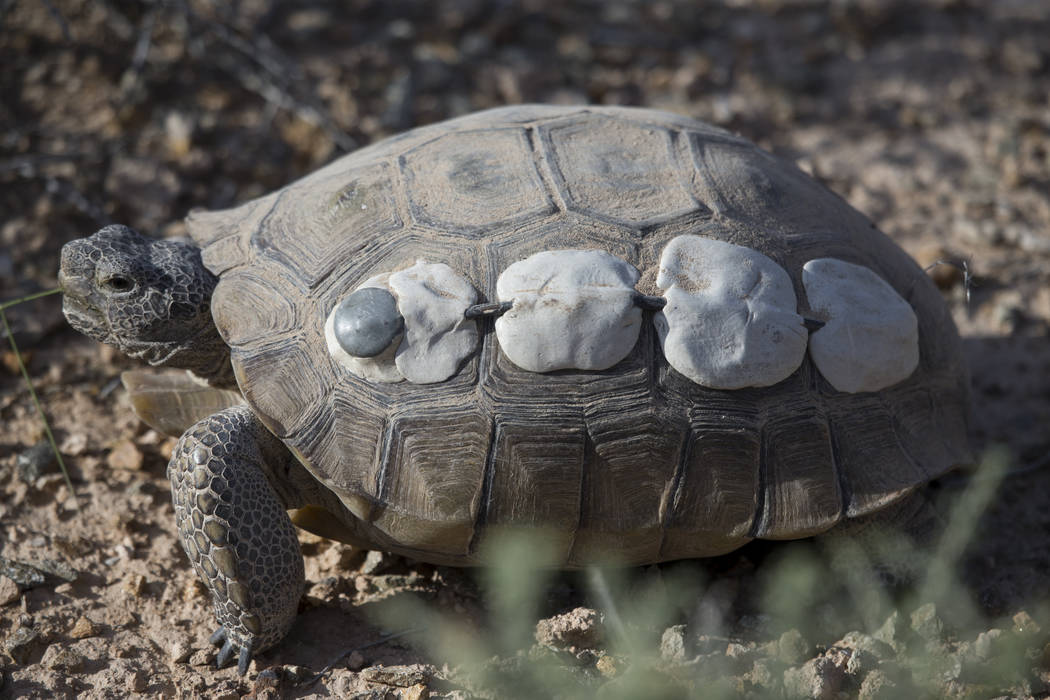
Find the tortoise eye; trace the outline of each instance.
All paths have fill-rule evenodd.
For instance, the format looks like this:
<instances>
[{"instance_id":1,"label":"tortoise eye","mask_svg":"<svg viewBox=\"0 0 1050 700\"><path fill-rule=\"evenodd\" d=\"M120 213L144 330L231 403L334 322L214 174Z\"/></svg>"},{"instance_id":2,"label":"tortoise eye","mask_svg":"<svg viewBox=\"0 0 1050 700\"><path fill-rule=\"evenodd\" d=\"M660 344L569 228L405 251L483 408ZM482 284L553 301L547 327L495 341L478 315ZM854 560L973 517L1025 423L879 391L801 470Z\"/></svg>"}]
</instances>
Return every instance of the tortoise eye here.
<instances>
[{"instance_id":1,"label":"tortoise eye","mask_svg":"<svg viewBox=\"0 0 1050 700\"><path fill-rule=\"evenodd\" d=\"M122 293L130 291L134 288L135 284L131 278L120 275L113 275L101 281L99 284L103 291L111 293Z\"/></svg>"}]
</instances>

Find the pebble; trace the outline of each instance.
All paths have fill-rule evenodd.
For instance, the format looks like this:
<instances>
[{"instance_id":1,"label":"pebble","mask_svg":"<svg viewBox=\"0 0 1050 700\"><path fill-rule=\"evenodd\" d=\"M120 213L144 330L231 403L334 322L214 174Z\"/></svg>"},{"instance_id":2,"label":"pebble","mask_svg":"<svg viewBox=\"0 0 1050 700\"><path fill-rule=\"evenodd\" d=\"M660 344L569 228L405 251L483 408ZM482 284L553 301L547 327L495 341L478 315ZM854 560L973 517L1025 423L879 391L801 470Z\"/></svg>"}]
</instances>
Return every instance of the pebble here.
<instances>
[{"instance_id":1,"label":"pebble","mask_svg":"<svg viewBox=\"0 0 1050 700\"><path fill-rule=\"evenodd\" d=\"M142 469L143 459L143 454L137 445L132 440L124 439L116 443L111 449L107 457L107 463L110 468L136 471Z\"/></svg>"},{"instance_id":2,"label":"pebble","mask_svg":"<svg viewBox=\"0 0 1050 700\"><path fill-rule=\"evenodd\" d=\"M346 665L349 670L358 671L366 665L366 660L363 654L359 651L356 650L351 652L347 659Z\"/></svg>"},{"instance_id":3,"label":"pebble","mask_svg":"<svg viewBox=\"0 0 1050 700\"><path fill-rule=\"evenodd\" d=\"M536 626L535 637L539 643L555 648L593 648L601 643L605 635L601 615L596 611L589 608L579 607L567 613L539 621Z\"/></svg>"},{"instance_id":4,"label":"pebble","mask_svg":"<svg viewBox=\"0 0 1050 700\"><path fill-rule=\"evenodd\" d=\"M937 614L935 603L926 603L912 612L911 617L911 629L922 638L929 642L940 641L943 635L943 623Z\"/></svg>"},{"instance_id":5,"label":"pebble","mask_svg":"<svg viewBox=\"0 0 1050 700\"><path fill-rule=\"evenodd\" d=\"M370 550L367 554L364 562L360 568L360 572L367 575L372 575L381 573L385 570L389 569L391 565L391 557L378 550Z\"/></svg>"},{"instance_id":6,"label":"pebble","mask_svg":"<svg viewBox=\"0 0 1050 700\"><path fill-rule=\"evenodd\" d=\"M214 650L210 648L205 649L198 649L197 651L193 652L188 661L191 666L196 666L198 667L210 665L214 661L216 654Z\"/></svg>"},{"instance_id":7,"label":"pebble","mask_svg":"<svg viewBox=\"0 0 1050 700\"><path fill-rule=\"evenodd\" d=\"M21 664L27 664L32 653L44 644L39 633L31 627L22 625L9 635L5 642L5 649L15 662Z\"/></svg>"},{"instance_id":8,"label":"pebble","mask_svg":"<svg viewBox=\"0 0 1050 700\"><path fill-rule=\"evenodd\" d=\"M422 700L429 697L430 693L428 688L425 684L417 684L403 690L401 694L401 700Z\"/></svg>"},{"instance_id":9,"label":"pebble","mask_svg":"<svg viewBox=\"0 0 1050 700\"><path fill-rule=\"evenodd\" d=\"M184 640L178 640L172 644L170 649L169 658L172 663L184 663L190 658L193 653L193 649L191 645Z\"/></svg>"},{"instance_id":10,"label":"pebble","mask_svg":"<svg viewBox=\"0 0 1050 700\"><path fill-rule=\"evenodd\" d=\"M664 630L661 640L660 650L661 656L665 661L674 662L680 662L685 660L687 653L686 625L680 624L669 627Z\"/></svg>"},{"instance_id":11,"label":"pebble","mask_svg":"<svg viewBox=\"0 0 1050 700\"><path fill-rule=\"evenodd\" d=\"M133 670L125 678L125 687L127 691L134 693L140 693L146 690L147 686L147 674L141 670Z\"/></svg>"},{"instance_id":12,"label":"pebble","mask_svg":"<svg viewBox=\"0 0 1050 700\"><path fill-rule=\"evenodd\" d=\"M807 658L812 646L808 643L799 630L793 628L784 632L779 638L777 642L777 655L779 659L789 664L796 664Z\"/></svg>"},{"instance_id":13,"label":"pebble","mask_svg":"<svg viewBox=\"0 0 1050 700\"><path fill-rule=\"evenodd\" d=\"M33 483L40 477L52 471L53 467L57 464L54 453L49 442L45 440L38 443L18 454L16 461L16 468L21 479L28 483Z\"/></svg>"},{"instance_id":14,"label":"pebble","mask_svg":"<svg viewBox=\"0 0 1050 700\"><path fill-rule=\"evenodd\" d=\"M84 669L85 659L83 655L72 649L54 644L48 647L41 660L41 665L52 670L70 672L78 672Z\"/></svg>"},{"instance_id":15,"label":"pebble","mask_svg":"<svg viewBox=\"0 0 1050 700\"><path fill-rule=\"evenodd\" d=\"M124 580L123 589L129 596L137 598L142 595L145 585L145 578L140 574L132 574Z\"/></svg>"},{"instance_id":16,"label":"pebble","mask_svg":"<svg viewBox=\"0 0 1050 700\"><path fill-rule=\"evenodd\" d=\"M0 557L0 574L14 581L21 590L47 585L52 586L57 585L62 582L72 582L77 579L78 573L68 565L61 562L49 560L42 560L34 564L30 564Z\"/></svg>"},{"instance_id":17,"label":"pebble","mask_svg":"<svg viewBox=\"0 0 1050 700\"><path fill-rule=\"evenodd\" d=\"M97 636L99 632L99 626L95 623L85 616L80 616L74 624L70 632L70 636L75 639L82 639Z\"/></svg>"},{"instance_id":18,"label":"pebble","mask_svg":"<svg viewBox=\"0 0 1050 700\"><path fill-rule=\"evenodd\" d=\"M1015 614L1012 619L1014 626L1014 630L1019 634L1025 636L1033 636L1039 634L1041 630L1040 626L1027 611L1022 610Z\"/></svg>"},{"instance_id":19,"label":"pebble","mask_svg":"<svg viewBox=\"0 0 1050 700\"><path fill-rule=\"evenodd\" d=\"M434 668L420 664L407 665L374 666L360 670L360 677L369 682L398 687L406 688L420 684L424 684L434 676Z\"/></svg>"},{"instance_id":20,"label":"pebble","mask_svg":"<svg viewBox=\"0 0 1050 700\"><path fill-rule=\"evenodd\" d=\"M901 636L904 629L904 624L898 611L895 610L886 620L883 624L871 637L886 644L895 650L899 649L901 642Z\"/></svg>"},{"instance_id":21,"label":"pebble","mask_svg":"<svg viewBox=\"0 0 1050 700\"><path fill-rule=\"evenodd\" d=\"M891 659L895 656L893 647L871 635L858 631L850 631L832 646L843 647L858 652L862 651L880 661Z\"/></svg>"},{"instance_id":22,"label":"pebble","mask_svg":"<svg viewBox=\"0 0 1050 700\"><path fill-rule=\"evenodd\" d=\"M600 655L595 664L595 669L605 677L610 678L615 677L620 671L619 665L615 659L609 654Z\"/></svg>"},{"instance_id":23,"label":"pebble","mask_svg":"<svg viewBox=\"0 0 1050 700\"><path fill-rule=\"evenodd\" d=\"M901 696L897 686L884 671L876 669L869 672L864 678L858 692L858 700L898 700Z\"/></svg>"},{"instance_id":24,"label":"pebble","mask_svg":"<svg viewBox=\"0 0 1050 700\"><path fill-rule=\"evenodd\" d=\"M993 656L999 647L1004 633L1002 629L993 628L982 632L978 635L974 643L973 648L975 655L982 660L986 660Z\"/></svg>"},{"instance_id":25,"label":"pebble","mask_svg":"<svg viewBox=\"0 0 1050 700\"><path fill-rule=\"evenodd\" d=\"M812 698L816 700L832 700L842 687L845 679L845 672L830 659L822 656L808 661L800 667L793 667L785 670L783 676L785 695L789 698Z\"/></svg>"},{"instance_id":26,"label":"pebble","mask_svg":"<svg viewBox=\"0 0 1050 700\"><path fill-rule=\"evenodd\" d=\"M80 456L86 451L88 444L88 440L86 435L82 433L71 433L63 440L60 446L60 452L65 455L76 456Z\"/></svg>"},{"instance_id":27,"label":"pebble","mask_svg":"<svg viewBox=\"0 0 1050 700\"><path fill-rule=\"evenodd\" d=\"M0 575L0 606L4 606L19 600L20 596L20 590L17 584L11 579L4 575Z\"/></svg>"}]
</instances>

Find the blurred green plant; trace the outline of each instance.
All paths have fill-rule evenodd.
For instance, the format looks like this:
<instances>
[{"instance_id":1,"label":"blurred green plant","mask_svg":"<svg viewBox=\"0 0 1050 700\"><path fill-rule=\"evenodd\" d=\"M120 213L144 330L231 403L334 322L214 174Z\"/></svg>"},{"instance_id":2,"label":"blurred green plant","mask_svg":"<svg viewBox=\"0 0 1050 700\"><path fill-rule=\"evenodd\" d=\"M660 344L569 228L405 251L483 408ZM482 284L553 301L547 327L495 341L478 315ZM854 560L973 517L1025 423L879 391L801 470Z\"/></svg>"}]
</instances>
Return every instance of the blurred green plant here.
<instances>
[{"instance_id":1,"label":"blurred green plant","mask_svg":"<svg viewBox=\"0 0 1050 700\"><path fill-rule=\"evenodd\" d=\"M55 294L61 293L61 289L57 288L28 295L0 303L0 323L12 349L13 356L28 390L32 401L43 424L45 434L55 456L72 499L75 508L79 511L79 503L66 466L54 437L48 420L34 388L6 315L5 310L19 304Z\"/></svg>"},{"instance_id":2,"label":"blurred green plant","mask_svg":"<svg viewBox=\"0 0 1050 700\"><path fill-rule=\"evenodd\" d=\"M537 634L537 618L556 562L548 538L511 534L491 536L482 544L486 568L479 574L488 615L482 623L442 613L418 599L400 596L373 610L380 625L391 629L418 627L425 650L471 698L599 698L611 700L642 698L915 698L1025 696L1046 691L1037 670L1047 662L1046 607L1037 608L1035 617L995 620L983 615L962 578L960 565L1010 464L1005 451L992 450L955 500L933 545L917 545L906 535L883 529L864 537L830 536L780 545L758 567L757 613L748 616L758 624L750 630L736 624L698 629L699 609L719 580L696 566L667 566L645 570L592 566L583 578L587 596L600 615L604 638L593 644L558 644Z\"/></svg>"}]
</instances>

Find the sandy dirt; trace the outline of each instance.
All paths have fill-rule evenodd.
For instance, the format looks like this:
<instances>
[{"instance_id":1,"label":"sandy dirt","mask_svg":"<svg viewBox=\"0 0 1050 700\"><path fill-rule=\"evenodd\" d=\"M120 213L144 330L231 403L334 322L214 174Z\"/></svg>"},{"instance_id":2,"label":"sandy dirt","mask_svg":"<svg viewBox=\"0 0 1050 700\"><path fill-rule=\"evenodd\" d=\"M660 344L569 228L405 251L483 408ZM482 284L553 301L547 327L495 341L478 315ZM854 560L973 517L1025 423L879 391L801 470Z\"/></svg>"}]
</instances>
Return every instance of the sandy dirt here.
<instances>
[{"instance_id":1,"label":"sandy dirt","mask_svg":"<svg viewBox=\"0 0 1050 700\"><path fill-rule=\"evenodd\" d=\"M1038 611L1050 588L1050 121L1050 9L1044 1L735 1L722 4L683 2L492 2L455 0L427 3L176 2L160 3L14 0L0 7L0 301L54 287L61 244L115 221L155 235L178 235L188 209L226 207L274 189L347 151L401 130L486 107L519 102L626 104L663 108L720 124L797 163L863 212L925 265L940 260L967 261L971 285L952 266L933 269L963 335L974 387L973 445L1005 445L1012 456L1011 470L968 550L960 574L981 610L991 618ZM303 534L309 589L289 639L254 661L247 679L213 667L210 606L176 541L165 467L172 441L137 422L117 378L133 364L66 327L55 296L9 309L8 316L74 483L75 501L42 444L44 431L5 340L0 353L0 659L0 697L246 696L465 697L411 637L381 641L389 632L368 614L381 601L415 592L455 616L480 621L486 610L474 574L359 551ZM749 549L707 565L714 574L747 578L765 550ZM582 602L570 578L548 593L543 615L566 613ZM827 691L878 698L873 677ZM1020 694L1046 697L1038 672ZM308 683L330 661L336 666L324 679ZM601 674L616 676L593 657Z\"/></svg>"}]
</instances>

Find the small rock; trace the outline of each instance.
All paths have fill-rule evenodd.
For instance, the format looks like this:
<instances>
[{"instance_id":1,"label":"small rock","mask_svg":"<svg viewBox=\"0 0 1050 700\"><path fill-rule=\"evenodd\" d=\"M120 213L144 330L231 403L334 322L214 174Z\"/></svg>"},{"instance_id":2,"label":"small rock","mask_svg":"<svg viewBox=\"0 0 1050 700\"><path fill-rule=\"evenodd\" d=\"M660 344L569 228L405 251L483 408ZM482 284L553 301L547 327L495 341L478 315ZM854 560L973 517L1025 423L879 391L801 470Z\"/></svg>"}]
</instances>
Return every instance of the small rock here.
<instances>
[{"instance_id":1,"label":"small rock","mask_svg":"<svg viewBox=\"0 0 1050 700\"><path fill-rule=\"evenodd\" d=\"M184 640L178 640L170 647L169 660L173 663L184 663L189 659L193 652L192 646Z\"/></svg>"},{"instance_id":2,"label":"small rock","mask_svg":"<svg viewBox=\"0 0 1050 700\"><path fill-rule=\"evenodd\" d=\"M99 632L98 626L85 616L80 616L76 621L70 632L70 636L75 639L82 639L97 636Z\"/></svg>"},{"instance_id":3,"label":"small rock","mask_svg":"<svg viewBox=\"0 0 1050 700\"><path fill-rule=\"evenodd\" d=\"M536 626L535 637L539 643L555 648L593 648L599 644L604 637L604 627L599 613L592 609L580 607L567 613L539 621Z\"/></svg>"},{"instance_id":4,"label":"small rock","mask_svg":"<svg viewBox=\"0 0 1050 700\"><path fill-rule=\"evenodd\" d=\"M63 582L72 582L77 579L78 573L65 563L44 559L34 564L30 564L0 557L0 573L14 581L22 591L44 585L57 585Z\"/></svg>"},{"instance_id":5,"label":"small rock","mask_svg":"<svg viewBox=\"0 0 1050 700\"><path fill-rule=\"evenodd\" d=\"M60 446L60 450L64 455L77 456L81 455L86 451L88 443L88 439L85 433L70 433L63 441Z\"/></svg>"},{"instance_id":6,"label":"small rock","mask_svg":"<svg viewBox=\"0 0 1050 700\"><path fill-rule=\"evenodd\" d=\"M876 669L869 672L864 678L859 689L858 696L858 700L896 700L900 697L896 683L882 670Z\"/></svg>"},{"instance_id":7,"label":"small rock","mask_svg":"<svg viewBox=\"0 0 1050 700\"><path fill-rule=\"evenodd\" d=\"M687 655L687 648L686 625L680 624L666 628L663 633L660 646L661 656L665 661L674 662L679 662L684 661Z\"/></svg>"},{"instance_id":8,"label":"small rock","mask_svg":"<svg viewBox=\"0 0 1050 700\"><path fill-rule=\"evenodd\" d=\"M188 581L182 590L182 598L183 602L188 604L195 603L201 599L207 591L203 584L195 577L186 580Z\"/></svg>"},{"instance_id":9,"label":"small rock","mask_svg":"<svg viewBox=\"0 0 1050 700\"><path fill-rule=\"evenodd\" d=\"M18 664L27 664L30 656L38 649L43 646L43 641L37 631L28 626L22 625L12 632L5 641L5 648L7 652Z\"/></svg>"},{"instance_id":10,"label":"small rock","mask_svg":"<svg viewBox=\"0 0 1050 700\"><path fill-rule=\"evenodd\" d=\"M369 550L364 561L360 568L360 573L368 575L380 574L385 570L389 569L391 563L390 560L391 557L380 551L376 550Z\"/></svg>"},{"instance_id":11,"label":"small rock","mask_svg":"<svg viewBox=\"0 0 1050 700\"><path fill-rule=\"evenodd\" d=\"M189 665L198 667L205 666L209 666L214 660L216 655L213 649L208 648L206 649L199 649L191 654L188 660Z\"/></svg>"},{"instance_id":12,"label":"small rock","mask_svg":"<svg viewBox=\"0 0 1050 700\"><path fill-rule=\"evenodd\" d=\"M898 611L894 610L879 629L871 637L886 644L897 651L901 643L901 637L904 630L904 623Z\"/></svg>"},{"instance_id":13,"label":"small rock","mask_svg":"<svg viewBox=\"0 0 1050 700\"><path fill-rule=\"evenodd\" d=\"M360 677L369 682L398 687L406 688L425 683L434 676L434 668L420 664L409 665L375 666L363 669L360 673Z\"/></svg>"},{"instance_id":14,"label":"small rock","mask_svg":"<svg viewBox=\"0 0 1050 700\"><path fill-rule=\"evenodd\" d=\"M913 631L926 641L931 642L941 641L943 633L943 623L937 615L936 607L934 603L927 603L914 610L911 615L911 627Z\"/></svg>"},{"instance_id":15,"label":"small rock","mask_svg":"<svg viewBox=\"0 0 1050 700\"><path fill-rule=\"evenodd\" d=\"M132 597L138 597L142 595L145 587L145 578L140 574L131 574L124 580L123 589L125 593Z\"/></svg>"},{"instance_id":16,"label":"small rock","mask_svg":"<svg viewBox=\"0 0 1050 700\"><path fill-rule=\"evenodd\" d=\"M253 700L278 700L280 697L280 690L282 673L273 668L267 668L258 673L252 686L251 693L247 696ZM286 675L288 666L283 671Z\"/></svg>"},{"instance_id":17,"label":"small rock","mask_svg":"<svg viewBox=\"0 0 1050 700\"><path fill-rule=\"evenodd\" d=\"M1014 631L1023 636L1033 636L1039 634L1041 627L1031 616L1027 611L1022 610L1015 614L1012 619L1014 626Z\"/></svg>"},{"instance_id":18,"label":"small rock","mask_svg":"<svg viewBox=\"0 0 1050 700\"><path fill-rule=\"evenodd\" d=\"M346 665L349 670L357 671L365 667L366 661L363 655L360 651L355 650L348 656Z\"/></svg>"},{"instance_id":19,"label":"small rock","mask_svg":"<svg viewBox=\"0 0 1050 700\"><path fill-rule=\"evenodd\" d=\"M52 449L49 442L45 440L38 443L18 454L16 461L16 467L21 479L28 483L34 483L39 477L51 472L57 463Z\"/></svg>"},{"instance_id":20,"label":"small rock","mask_svg":"<svg viewBox=\"0 0 1050 700\"><path fill-rule=\"evenodd\" d=\"M877 660L881 661L893 658L895 654L894 649L887 643L878 639L871 635L857 631L850 631L832 646L842 647L855 651L862 651L874 656Z\"/></svg>"},{"instance_id":21,"label":"small rock","mask_svg":"<svg viewBox=\"0 0 1050 700\"><path fill-rule=\"evenodd\" d=\"M107 457L107 462L108 466L114 469L120 469L132 471L141 470L143 462L143 454L137 445L131 440L124 439L116 443L110 451Z\"/></svg>"},{"instance_id":22,"label":"small rock","mask_svg":"<svg viewBox=\"0 0 1050 700\"><path fill-rule=\"evenodd\" d=\"M45 667L56 671L77 672L83 669L85 662L85 658L79 653L72 649L53 644L46 649L40 663Z\"/></svg>"},{"instance_id":23,"label":"small rock","mask_svg":"<svg viewBox=\"0 0 1050 700\"><path fill-rule=\"evenodd\" d=\"M785 693L788 698L811 698L815 700L830 700L834 699L842 686L845 679L844 670L835 665L829 658L819 657L808 661L800 667L789 668L784 671L783 677Z\"/></svg>"},{"instance_id":24,"label":"small rock","mask_svg":"<svg viewBox=\"0 0 1050 700\"><path fill-rule=\"evenodd\" d=\"M422 684L416 684L402 691L401 696L402 700L423 700L429 697L430 693L426 685Z\"/></svg>"},{"instance_id":25,"label":"small rock","mask_svg":"<svg viewBox=\"0 0 1050 700\"><path fill-rule=\"evenodd\" d=\"M778 662L768 658L759 658L754 661L751 670L745 676L752 684L758 687L771 690L776 684L776 678L780 673L776 666Z\"/></svg>"},{"instance_id":26,"label":"small rock","mask_svg":"<svg viewBox=\"0 0 1050 700\"><path fill-rule=\"evenodd\" d=\"M140 693L146 690L147 686L147 674L141 670L132 670L125 678L125 687L129 692L136 693Z\"/></svg>"},{"instance_id":27,"label":"small rock","mask_svg":"<svg viewBox=\"0 0 1050 700\"><path fill-rule=\"evenodd\" d=\"M777 642L777 654L779 659L789 664L795 664L799 663L808 657L811 650L811 646L805 639L799 630L793 628L783 633L779 638Z\"/></svg>"},{"instance_id":28,"label":"small rock","mask_svg":"<svg viewBox=\"0 0 1050 700\"><path fill-rule=\"evenodd\" d=\"M11 579L5 575L0 575L0 606L5 606L20 599L20 591L18 585Z\"/></svg>"},{"instance_id":29,"label":"small rock","mask_svg":"<svg viewBox=\"0 0 1050 700\"><path fill-rule=\"evenodd\" d=\"M616 676L619 672L619 665L613 657L607 654L602 654L595 663L595 667L604 677L611 678Z\"/></svg>"},{"instance_id":30,"label":"small rock","mask_svg":"<svg viewBox=\"0 0 1050 700\"><path fill-rule=\"evenodd\" d=\"M1000 645L1000 641L1004 634L1003 630L996 628L992 628L979 634L974 642L973 650L977 658L982 660L986 660L993 656Z\"/></svg>"}]
</instances>

